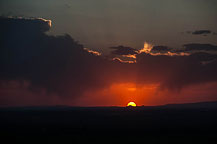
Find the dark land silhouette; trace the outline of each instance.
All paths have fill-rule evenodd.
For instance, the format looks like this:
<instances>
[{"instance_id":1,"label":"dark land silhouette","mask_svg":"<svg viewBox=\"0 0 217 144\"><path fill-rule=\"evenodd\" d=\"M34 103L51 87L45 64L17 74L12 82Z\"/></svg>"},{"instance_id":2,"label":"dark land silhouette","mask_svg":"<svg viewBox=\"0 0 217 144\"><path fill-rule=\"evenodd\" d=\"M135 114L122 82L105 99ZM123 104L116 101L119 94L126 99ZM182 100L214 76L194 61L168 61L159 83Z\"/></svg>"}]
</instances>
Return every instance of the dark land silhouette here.
<instances>
[{"instance_id":1,"label":"dark land silhouette","mask_svg":"<svg viewBox=\"0 0 217 144\"><path fill-rule=\"evenodd\" d=\"M98 141L103 143L106 142L116 142L116 140L123 142L133 142L138 141L152 143L169 143L167 142L176 143L201 142L210 143L217 141L216 137L217 133L217 102L202 102L204 103L180 104L173 104L161 106L154 106L148 107L144 106L136 107L69 107L65 106L47 107L16 107L0 108L0 115L1 116L0 123L0 132L1 138L6 139L8 141L44 142L79 143L83 142Z\"/></svg>"}]
</instances>

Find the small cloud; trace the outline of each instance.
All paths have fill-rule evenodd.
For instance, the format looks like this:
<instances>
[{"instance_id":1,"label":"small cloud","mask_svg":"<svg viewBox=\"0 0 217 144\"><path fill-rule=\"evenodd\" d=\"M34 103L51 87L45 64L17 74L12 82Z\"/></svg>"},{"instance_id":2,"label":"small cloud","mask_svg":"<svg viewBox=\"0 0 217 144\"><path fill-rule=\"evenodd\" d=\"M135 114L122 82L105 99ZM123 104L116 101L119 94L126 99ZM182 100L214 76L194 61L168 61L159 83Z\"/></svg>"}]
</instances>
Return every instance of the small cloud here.
<instances>
[{"instance_id":1,"label":"small cloud","mask_svg":"<svg viewBox=\"0 0 217 144\"><path fill-rule=\"evenodd\" d=\"M127 55L121 55L124 57L136 59L136 55L132 55L131 54Z\"/></svg>"},{"instance_id":2,"label":"small cloud","mask_svg":"<svg viewBox=\"0 0 217 144\"><path fill-rule=\"evenodd\" d=\"M194 31L186 31L187 34L198 35L206 36L212 34L213 35L217 35L217 32L214 32L210 30L196 30Z\"/></svg>"},{"instance_id":3,"label":"small cloud","mask_svg":"<svg viewBox=\"0 0 217 144\"><path fill-rule=\"evenodd\" d=\"M160 53L158 52L162 53L166 53L172 50L170 49L172 48L170 48L166 46L154 46L151 51L153 53Z\"/></svg>"},{"instance_id":4,"label":"small cloud","mask_svg":"<svg viewBox=\"0 0 217 144\"><path fill-rule=\"evenodd\" d=\"M170 48L167 46L155 46L149 43L145 42L144 44L144 48L143 48L139 50L139 54L144 53L154 56L160 56L160 55L164 56L162 55L167 56L187 56L190 54L183 51L174 51L174 49Z\"/></svg>"},{"instance_id":5,"label":"small cloud","mask_svg":"<svg viewBox=\"0 0 217 144\"><path fill-rule=\"evenodd\" d=\"M100 56L102 54L100 52L96 51L86 48L83 49L90 53L97 56Z\"/></svg>"},{"instance_id":6,"label":"small cloud","mask_svg":"<svg viewBox=\"0 0 217 144\"><path fill-rule=\"evenodd\" d=\"M112 59L113 61L121 63L131 64L136 63L136 60L131 61L129 60L123 60L117 57L116 57Z\"/></svg>"},{"instance_id":7,"label":"small cloud","mask_svg":"<svg viewBox=\"0 0 217 144\"><path fill-rule=\"evenodd\" d=\"M110 49L114 49L112 52L111 50L111 54L118 55L131 55L138 54L138 50L130 47L122 46L118 46L116 47L110 47Z\"/></svg>"},{"instance_id":8,"label":"small cloud","mask_svg":"<svg viewBox=\"0 0 217 144\"><path fill-rule=\"evenodd\" d=\"M141 49L140 49L138 53L140 54L141 53L150 53L153 47L153 45L147 42L144 42L144 47Z\"/></svg>"},{"instance_id":9,"label":"small cloud","mask_svg":"<svg viewBox=\"0 0 217 144\"><path fill-rule=\"evenodd\" d=\"M217 35L217 32L214 32L211 34L216 35Z\"/></svg>"},{"instance_id":10,"label":"small cloud","mask_svg":"<svg viewBox=\"0 0 217 144\"><path fill-rule=\"evenodd\" d=\"M204 35L211 34L211 31L209 30L197 30L191 33L194 35Z\"/></svg>"}]
</instances>

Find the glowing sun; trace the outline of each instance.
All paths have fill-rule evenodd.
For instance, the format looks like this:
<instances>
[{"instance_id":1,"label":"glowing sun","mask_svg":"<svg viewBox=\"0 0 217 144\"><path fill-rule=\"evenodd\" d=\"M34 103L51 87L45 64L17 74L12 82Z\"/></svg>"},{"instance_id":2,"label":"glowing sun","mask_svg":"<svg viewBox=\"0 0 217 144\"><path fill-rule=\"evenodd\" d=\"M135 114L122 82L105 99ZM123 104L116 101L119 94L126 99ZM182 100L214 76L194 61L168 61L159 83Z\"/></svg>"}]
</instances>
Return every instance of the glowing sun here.
<instances>
[{"instance_id":1,"label":"glowing sun","mask_svg":"<svg viewBox=\"0 0 217 144\"><path fill-rule=\"evenodd\" d=\"M127 105L127 106L136 107L136 103L134 102L129 102Z\"/></svg>"}]
</instances>

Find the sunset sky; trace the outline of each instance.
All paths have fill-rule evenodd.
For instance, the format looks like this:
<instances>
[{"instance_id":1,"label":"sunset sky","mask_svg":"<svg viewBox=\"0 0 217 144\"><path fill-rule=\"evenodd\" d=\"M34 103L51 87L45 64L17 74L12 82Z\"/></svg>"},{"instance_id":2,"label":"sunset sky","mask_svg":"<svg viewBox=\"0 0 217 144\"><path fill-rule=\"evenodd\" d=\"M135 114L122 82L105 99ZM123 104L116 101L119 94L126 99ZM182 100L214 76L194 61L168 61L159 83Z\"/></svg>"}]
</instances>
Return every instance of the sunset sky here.
<instances>
[{"instance_id":1,"label":"sunset sky","mask_svg":"<svg viewBox=\"0 0 217 144\"><path fill-rule=\"evenodd\" d=\"M211 0L91 0L0 0L0 106L24 106L47 105L92 106L126 106L128 102L133 101L138 105L160 105L174 103L186 103L217 100L217 0Z\"/></svg>"}]
</instances>

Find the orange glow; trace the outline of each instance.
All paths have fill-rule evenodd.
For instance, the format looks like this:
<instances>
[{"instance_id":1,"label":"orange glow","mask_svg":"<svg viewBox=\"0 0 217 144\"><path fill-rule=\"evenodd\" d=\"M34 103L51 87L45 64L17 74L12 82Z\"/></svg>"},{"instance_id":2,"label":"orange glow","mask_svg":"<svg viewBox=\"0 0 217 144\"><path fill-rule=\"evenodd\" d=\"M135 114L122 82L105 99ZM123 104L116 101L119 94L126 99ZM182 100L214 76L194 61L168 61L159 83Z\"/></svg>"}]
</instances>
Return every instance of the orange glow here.
<instances>
[{"instance_id":1,"label":"orange glow","mask_svg":"<svg viewBox=\"0 0 217 144\"><path fill-rule=\"evenodd\" d=\"M128 54L130 55L121 55L124 57L136 59L136 55L134 54L135 55Z\"/></svg>"},{"instance_id":2,"label":"orange glow","mask_svg":"<svg viewBox=\"0 0 217 144\"><path fill-rule=\"evenodd\" d=\"M189 56L190 54L191 53L181 52L179 53L175 52L171 52L169 51L165 53L159 53L161 52L157 53L152 53L151 51L153 48L155 46L147 42L144 42L144 47L137 52L139 53L143 53L144 52L151 55L155 56L159 55L174 56ZM127 54L127 57L131 57L133 58L134 54L133 56L129 55L129 56ZM136 56L135 57L136 59Z\"/></svg>"},{"instance_id":3,"label":"orange glow","mask_svg":"<svg viewBox=\"0 0 217 144\"><path fill-rule=\"evenodd\" d=\"M110 86L102 89L95 90L85 91L84 96L83 96L78 99L77 99L75 103L78 103L87 106L121 106L125 107L128 102L136 101L137 106L138 105L151 105L153 102L154 97L158 88L159 84L147 84L143 85L134 83L115 83Z\"/></svg>"},{"instance_id":4,"label":"orange glow","mask_svg":"<svg viewBox=\"0 0 217 144\"><path fill-rule=\"evenodd\" d=\"M87 51L88 51L88 52L93 54L97 56L100 56L102 54L100 52L96 51L86 48L83 49Z\"/></svg>"},{"instance_id":5,"label":"orange glow","mask_svg":"<svg viewBox=\"0 0 217 144\"><path fill-rule=\"evenodd\" d=\"M47 20L43 18L39 18L37 19L44 21L45 23L46 21L50 28L52 25L52 21L51 20ZM33 19L35 18L31 18L29 19ZM20 17L21 19L23 18L21 17Z\"/></svg>"},{"instance_id":6,"label":"orange glow","mask_svg":"<svg viewBox=\"0 0 217 144\"><path fill-rule=\"evenodd\" d=\"M153 45L146 42L144 42L144 47L138 51L140 52L138 53L144 53L142 52L149 53L150 53L153 47Z\"/></svg>"},{"instance_id":7,"label":"orange glow","mask_svg":"<svg viewBox=\"0 0 217 144\"><path fill-rule=\"evenodd\" d=\"M216 88L217 84L217 83L211 83L191 86L181 91L169 91L168 89L164 89L160 88L160 84L159 83L145 84L138 84L131 82L133 83L115 83L108 87L102 89L85 91L85 92L82 97L80 97L75 101L74 99L72 105L72 101L67 101L68 105L81 106L121 106L125 107L129 102L136 102L137 106L139 105L143 106L151 106L168 104L175 103L184 103L204 101L216 101L216 97L215 96L217 92ZM209 94L209 97L205 96ZM80 105L75 105L78 104Z\"/></svg>"},{"instance_id":8,"label":"orange glow","mask_svg":"<svg viewBox=\"0 0 217 144\"><path fill-rule=\"evenodd\" d=\"M149 84L141 85L134 83L120 83L118 84L114 84L110 87L109 92L110 90L111 95L113 95L114 100L118 102L118 105L122 106L126 106L122 104L124 104L128 103L130 101L135 101L140 105L149 105L153 99L153 97L151 96L155 95L156 92L159 85L157 84Z\"/></svg>"},{"instance_id":9,"label":"orange glow","mask_svg":"<svg viewBox=\"0 0 217 144\"><path fill-rule=\"evenodd\" d=\"M191 54L189 53L182 52L180 53L171 52L168 52L164 53L150 53L151 55L156 56L160 55L173 56L188 56Z\"/></svg>"},{"instance_id":10,"label":"orange glow","mask_svg":"<svg viewBox=\"0 0 217 144\"><path fill-rule=\"evenodd\" d=\"M136 89L135 87L130 87L128 88L127 89L127 90L132 92L137 90Z\"/></svg>"},{"instance_id":11,"label":"orange glow","mask_svg":"<svg viewBox=\"0 0 217 144\"><path fill-rule=\"evenodd\" d=\"M132 63L136 63L136 60L131 60L133 61L128 60L130 61L125 61L119 58L116 57L111 60L116 61L118 61L122 63L127 63L131 64Z\"/></svg>"},{"instance_id":12,"label":"orange glow","mask_svg":"<svg viewBox=\"0 0 217 144\"><path fill-rule=\"evenodd\" d=\"M129 107L129 106L132 107L136 107L136 103L134 102L130 102L126 105Z\"/></svg>"}]
</instances>

